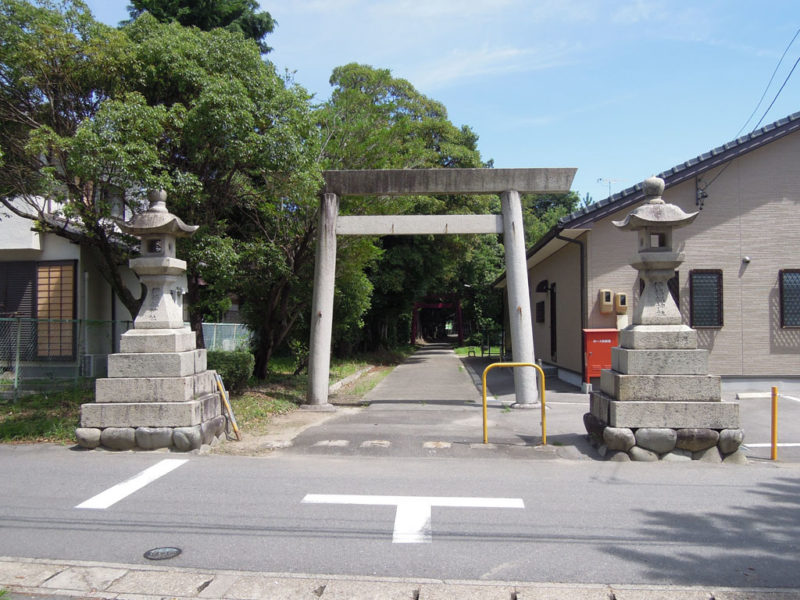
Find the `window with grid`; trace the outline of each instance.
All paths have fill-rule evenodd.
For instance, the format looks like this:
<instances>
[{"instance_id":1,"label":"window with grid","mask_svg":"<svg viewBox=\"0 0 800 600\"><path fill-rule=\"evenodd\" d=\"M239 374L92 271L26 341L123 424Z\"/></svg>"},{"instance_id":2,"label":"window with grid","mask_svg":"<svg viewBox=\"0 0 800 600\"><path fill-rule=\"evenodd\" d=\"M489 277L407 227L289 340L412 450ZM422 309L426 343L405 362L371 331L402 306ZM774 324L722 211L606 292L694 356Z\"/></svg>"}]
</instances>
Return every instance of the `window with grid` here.
<instances>
[{"instance_id":1,"label":"window with grid","mask_svg":"<svg viewBox=\"0 0 800 600\"><path fill-rule=\"evenodd\" d=\"M800 269L787 269L779 271L780 285L780 302L781 324L781 328L789 328L800 327Z\"/></svg>"},{"instance_id":2,"label":"window with grid","mask_svg":"<svg viewBox=\"0 0 800 600\"><path fill-rule=\"evenodd\" d=\"M42 263L37 264L37 311L38 323L37 356L41 358L73 358L75 351L75 262L64 262Z\"/></svg>"},{"instance_id":3,"label":"window with grid","mask_svg":"<svg viewBox=\"0 0 800 600\"><path fill-rule=\"evenodd\" d=\"M691 328L721 328L723 324L723 301L722 270L692 270L689 274L690 300L690 314Z\"/></svg>"}]
</instances>

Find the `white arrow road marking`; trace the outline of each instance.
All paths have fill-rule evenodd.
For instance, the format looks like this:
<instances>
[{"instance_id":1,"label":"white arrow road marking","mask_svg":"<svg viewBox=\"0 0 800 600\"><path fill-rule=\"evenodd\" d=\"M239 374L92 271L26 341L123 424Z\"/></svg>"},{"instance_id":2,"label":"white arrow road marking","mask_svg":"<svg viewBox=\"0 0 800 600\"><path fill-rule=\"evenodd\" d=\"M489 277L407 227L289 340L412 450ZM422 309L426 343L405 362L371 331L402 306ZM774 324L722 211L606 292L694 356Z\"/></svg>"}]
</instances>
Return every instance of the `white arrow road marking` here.
<instances>
[{"instance_id":1,"label":"white arrow road marking","mask_svg":"<svg viewBox=\"0 0 800 600\"><path fill-rule=\"evenodd\" d=\"M75 508L86 509L105 509L175 469L186 463L189 459L165 459L129 479L110 488L76 506Z\"/></svg>"},{"instance_id":2,"label":"white arrow road marking","mask_svg":"<svg viewBox=\"0 0 800 600\"><path fill-rule=\"evenodd\" d=\"M385 496L307 494L301 503L314 504L379 505L395 505L396 509L393 537L393 543L430 543L432 539L431 507L478 508L524 508L524 502L518 498L492 498L444 497Z\"/></svg>"}]
</instances>

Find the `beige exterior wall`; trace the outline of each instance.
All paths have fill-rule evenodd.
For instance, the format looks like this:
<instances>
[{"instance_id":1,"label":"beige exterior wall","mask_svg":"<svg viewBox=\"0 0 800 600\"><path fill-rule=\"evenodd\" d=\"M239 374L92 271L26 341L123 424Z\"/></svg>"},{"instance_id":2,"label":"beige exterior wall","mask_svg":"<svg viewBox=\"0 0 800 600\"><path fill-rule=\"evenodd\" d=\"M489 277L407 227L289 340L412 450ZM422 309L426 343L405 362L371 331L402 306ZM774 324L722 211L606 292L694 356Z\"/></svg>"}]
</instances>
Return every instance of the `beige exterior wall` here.
<instances>
[{"instance_id":1,"label":"beige exterior wall","mask_svg":"<svg viewBox=\"0 0 800 600\"><path fill-rule=\"evenodd\" d=\"M721 269L723 273L723 328L699 330L699 344L710 351L710 371L715 374L737 376L800 375L800 329L780 329L778 271L783 268L800 268L800 133L794 133L731 162L708 189L704 207L692 225L675 231L674 244L685 252L686 260L680 267L680 303L685 322L689 323L689 271L693 269ZM588 235L587 290L590 328L615 327L615 315L602 315L599 310L598 291L603 288L629 293L632 303L638 301L637 273L628 265L636 251L636 233L618 231L610 221L623 219L630 208L595 223ZM666 190L664 200L678 205L688 212L695 212L695 181L691 180ZM711 181L722 169L702 175L701 185ZM744 255L751 258L749 265L743 262Z\"/></svg>"},{"instance_id":2,"label":"beige exterior wall","mask_svg":"<svg viewBox=\"0 0 800 600\"><path fill-rule=\"evenodd\" d=\"M580 373L583 358L581 353L580 258L580 247L572 242L566 245L540 264L533 266L529 271L529 284L531 291L531 303L534 319L533 329L534 337L535 358ZM535 292L537 284L546 279L551 284L556 283L556 317L557 349L554 357L552 352L550 331L551 319L550 294ZM545 322L536 323L536 306L537 302L544 302Z\"/></svg>"}]
</instances>

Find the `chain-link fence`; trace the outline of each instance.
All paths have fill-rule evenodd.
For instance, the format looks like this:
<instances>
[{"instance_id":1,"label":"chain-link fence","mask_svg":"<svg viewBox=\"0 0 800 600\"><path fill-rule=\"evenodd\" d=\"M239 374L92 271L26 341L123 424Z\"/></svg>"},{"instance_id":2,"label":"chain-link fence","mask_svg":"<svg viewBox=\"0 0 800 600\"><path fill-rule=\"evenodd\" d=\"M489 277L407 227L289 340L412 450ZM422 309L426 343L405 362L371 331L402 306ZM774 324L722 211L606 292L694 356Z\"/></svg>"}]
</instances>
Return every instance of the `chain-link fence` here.
<instances>
[{"instance_id":1,"label":"chain-link fence","mask_svg":"<svg viewBox=\"0 0 800 600\"><path fill-rule=\"evenodd\" d=\"M73 384L81 378L93 378L105 376L107 372L107 355L118 350L120 335L131 327L131 321L114 321L39 319L20 317L1 317L0 322L0 397L15 397L24 392L47 390Z\"/></svg>"},{"instance_id":2,"label":"chain-link fence","mask_svg":"<svg viewBox=\"0 0 800 600\"><path fill-rule=\"evenodd\" d=\"M209 350L218 350L231 351L243 349L248 350L252 334L250 329L245 325L237 323L203 323L203 336L205 347Z\"/></svg>"},{"instance_id":3,"label":"chain-link fence","mask_svg":"<svg viewBox=\"0 0 800 600\"><path fill-rule=\"evenodd\" d=\"M107 356L119 350L120 336L133 326L131 321L37 319L22 317L0 317L0 399L17 397L21 393L44 391L72 385L84 378L93 379L107 376ZM233 323L203 323L203 332L206 349L230 351L249 348L251 332L245 325Z\"/></svg>"}]
</instances>

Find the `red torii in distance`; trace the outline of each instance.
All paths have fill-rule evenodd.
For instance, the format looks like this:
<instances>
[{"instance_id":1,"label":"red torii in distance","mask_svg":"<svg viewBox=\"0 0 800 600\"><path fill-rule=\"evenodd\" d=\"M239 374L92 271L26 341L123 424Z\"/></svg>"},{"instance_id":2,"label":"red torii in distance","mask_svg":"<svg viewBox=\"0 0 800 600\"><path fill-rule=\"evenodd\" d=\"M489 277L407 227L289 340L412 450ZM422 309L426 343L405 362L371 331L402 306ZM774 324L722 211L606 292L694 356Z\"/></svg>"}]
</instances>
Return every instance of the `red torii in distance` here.
<instances>
[{"instance_id":1,"label":"red torii in distance","mask_svg":"<svg viewBox=\"0 0 800 600\"><path fill-rule=\"evenodd\" d=\"M464 339L463 330L463 320L460 299L456 294L449 294L444 297L450 298L450 301L444 302L416 302L413 308L412 317L411 344L416 343L418 332L418 322L419 318L418 313L418 309L456 309L456 321L459 344L463 344Z\"/></svg>"}]
</instances>

